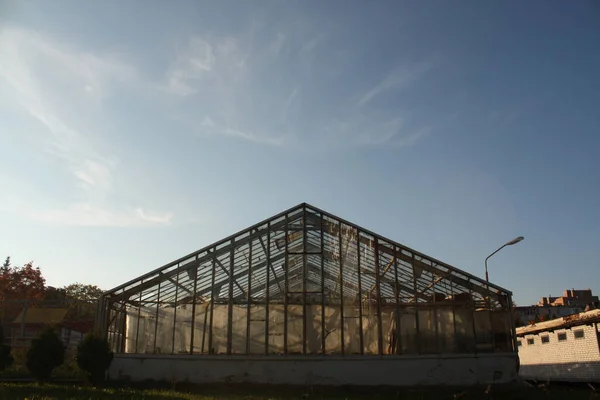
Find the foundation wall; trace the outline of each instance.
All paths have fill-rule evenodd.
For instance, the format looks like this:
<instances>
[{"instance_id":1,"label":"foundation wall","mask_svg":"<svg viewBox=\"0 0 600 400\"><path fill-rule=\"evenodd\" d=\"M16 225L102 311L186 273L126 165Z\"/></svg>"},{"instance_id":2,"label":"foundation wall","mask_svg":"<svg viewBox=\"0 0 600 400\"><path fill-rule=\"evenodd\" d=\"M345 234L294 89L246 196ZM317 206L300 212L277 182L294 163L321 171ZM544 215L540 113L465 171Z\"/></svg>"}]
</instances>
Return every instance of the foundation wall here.
<instances>
[{"instance_id":1,"label":"foundation wall","mask_svg":"<svg viewBox=\"0 0 600 400\"><path fill-rule=\"evenodd\" d=\"M354 357L350 356L342 357L263 357L139 355L116 355L109 371L109 379L139 382L147 380L196 383L247 383L301 385L326 385L335 386L346 385L369 386L383 385L396 386L445 385L468 385L513 382L517 375L517 355L509 353L495 354L436 356L422 356Z\"/></svg>"}]
</instances>

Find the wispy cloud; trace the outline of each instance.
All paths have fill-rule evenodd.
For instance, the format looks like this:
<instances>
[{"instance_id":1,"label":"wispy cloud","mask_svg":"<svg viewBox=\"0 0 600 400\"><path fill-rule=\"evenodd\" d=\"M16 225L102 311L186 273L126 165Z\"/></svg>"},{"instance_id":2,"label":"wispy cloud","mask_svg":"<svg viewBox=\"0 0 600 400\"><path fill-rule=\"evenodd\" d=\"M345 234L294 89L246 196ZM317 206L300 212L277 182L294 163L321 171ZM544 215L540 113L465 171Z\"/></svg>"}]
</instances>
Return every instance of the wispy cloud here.
<instances>
[{"instance_id":1,"label":"wispy cloud","mask_svg":"<svg viewBox=\"0 0 600 400\"><path fill-rule=\"evenodd\" d=\"M166 72L167 85L167 89L173 93L178 95L185 96L195 93L198 89L197 84L205 75L212 71L215 65L215 56L213 47L206 41L198 37L194 36L189 39L189 43L181 50L172 64Z\"/></svg>"},{"instance_id":2,"label":"wispy cloud","mask_svg":"<svg viewBox=\"0 0 600 400\"><path fill-rule=\"evenodd\" d=\"M367 147L379 147L396 148L409 147L415 145L429 135L433 129L433 125L422 125L410 119L408 112L405 117L388 115L382 112L358 113L343 119L335 118L328 121L322 128L319 140L327 148L334 145L339 149L361 149Z\"/></svg>"},{"instance_id":3,"label":"wispy cloud","mask_svg":"<svg viewBox=\"0 0 600 400\"><path fill-rule=\"evenodd\" d=\"M165 87L167 92L179 98L175 108L171 110L172 118L186 124L189 128L206 135L219 135L271 146L281 146L290 136L289 132L282 132L268 127L268 118L273 118L273 114L266 115L261 124L257 124L258 107L262 107L261 102L265 102L266 91L262 91L259 96L255 91L255 75L260 73L265 59L252 53L252 45L244 41L243 37L192 36L180 50L167 70ZM262 56L276 58L286 43L286 36L280 33L263 51ZM179 108L182 104L184 108L191 107L205 110L204 115L198 116L188 112L182 113ZM251 58L259 61L250 63Z\"/></svg>"},{"instance_id":4,"label":"wispy cloud","mask_svg":"<svg viewBox=\"0 0 600 400\"><path fill-rule=\"evenodd\" d=\"M44 128L41 133L33 137L31 142L36 143L37 149L59 158L70 172L84 202L65 204L63 208L54 210L39 210L28 212L31 217L47 222L83 225L110 225L121 226L135 224L136 213L114 212L112 204L114 172L119 160L102 155L102 148L110 148L102 140L98 130L102 125L102 104L120 84L135 79L136 75L135 69L115 55L79 51L65 43L58 42L32 31L6 27L0 33L0 83L4 88L5 100L18 105Z\"/></svg>"},{"instance_id":5,"label":"wispy cloud","mask_svg":"<svg viewBox=\"0 0 600 400\"><path fill-rule=\"evenodd\" d=\"M397 90L415 81L420 78L434 66L432 62L423 62L415 65L401 67L394 70L390 73L376 85L364 94L357 102L357 106L361 107L367 104L380 94L393 89Z\"/></svg>"},{"instance_id":6,"label":"wispy cloud","mask_svg":"<svg viewBox=\"0 0 600 400\"><path fill-rule=\"evenodd\" d=\"M222 132L229 136L241 138L245 139L252 142L265 144L275 146L279 146L283 144L286 140L286 136L272 137L265 137L254 134L252 132L242 131L235 129L229 128L225 128Z\"/></svg>"},{"instance_id":7,"label":"wispy cloud","mask_svg":"<svg viewBox=\"0 0 600 400\"><path fill-rule=\"evenodd\" d=\"M35 220L49 224L64 226L103 227L145 227L170 224L173 216L172 213L163 213L147 212L142 209L128 210L115 210L96 206L90 203L78 203L71 205L66 209L50 210L35 210L28 213L29 217Z\"/></svg>"}]
</instances>

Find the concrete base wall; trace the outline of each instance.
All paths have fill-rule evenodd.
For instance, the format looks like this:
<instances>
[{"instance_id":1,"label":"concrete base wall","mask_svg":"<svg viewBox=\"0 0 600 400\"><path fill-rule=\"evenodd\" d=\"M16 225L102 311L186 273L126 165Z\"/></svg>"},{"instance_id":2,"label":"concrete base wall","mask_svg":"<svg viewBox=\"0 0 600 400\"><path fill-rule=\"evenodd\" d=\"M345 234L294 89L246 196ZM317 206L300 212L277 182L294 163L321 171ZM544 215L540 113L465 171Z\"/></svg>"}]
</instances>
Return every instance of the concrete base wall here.
<instances>
[{"instance_id":1,"label":"concrete base wall","mask_svg":"<svg viewBox=\"0 0 600 400\"><path fill-rule=\"evenodd\" d=\"M159 381L200 383L250 383L296 385L358 385L363 386L380 385L403 386L438 385L468 385L513 382L517 376L517 354L493 354L437 356L419 356L351 357L265 357L134 355L116 355L109 370L109 379L132 381L154 380Z\"/></svg>"},{"instance_id":2,"label":"concrete base wall","mask_svg":"<svg viewBox=\"0 0 600 400\"><path fill-rule=\"evenodd\" d=\"M600 383L600 362L580 362L578 363L546 364L537 364L522 365L519 374L523 379L532 380L543 382L549 381L564 382L575 382Z\"/></svg>"}]
</instances>

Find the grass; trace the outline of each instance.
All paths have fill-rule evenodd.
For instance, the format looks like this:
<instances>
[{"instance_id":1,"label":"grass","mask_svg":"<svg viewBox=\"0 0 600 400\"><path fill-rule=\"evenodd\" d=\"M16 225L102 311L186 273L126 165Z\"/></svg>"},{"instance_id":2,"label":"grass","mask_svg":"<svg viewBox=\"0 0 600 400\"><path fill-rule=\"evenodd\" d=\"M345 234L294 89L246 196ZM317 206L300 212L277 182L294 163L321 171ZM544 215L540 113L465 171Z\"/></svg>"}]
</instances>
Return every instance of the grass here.
<instances>
[{"instance_id":1,"label":"grass","mask_svg":"<svg viewBox=\"0 0 600 400\"><path fill-rule=\"evenodd\" d=\"M89 400L106 399L129 400L166 400L253 399L257 400L294 399L392 399L406 400L447 399L457 400L506 399L534 400L538 399L553 400L600 399L600 395L587 386L543 385L539 387L506 386L466 388L453 388L406 389L388 388L322 388L243 385L225 385L181 387L176 390L156 387L144 388L139 387L135 388L113 387L102 389L81 386L49 384L45 385L14 384L0 384L0 399L21 400Z\"/></svg>"}]
</instances>

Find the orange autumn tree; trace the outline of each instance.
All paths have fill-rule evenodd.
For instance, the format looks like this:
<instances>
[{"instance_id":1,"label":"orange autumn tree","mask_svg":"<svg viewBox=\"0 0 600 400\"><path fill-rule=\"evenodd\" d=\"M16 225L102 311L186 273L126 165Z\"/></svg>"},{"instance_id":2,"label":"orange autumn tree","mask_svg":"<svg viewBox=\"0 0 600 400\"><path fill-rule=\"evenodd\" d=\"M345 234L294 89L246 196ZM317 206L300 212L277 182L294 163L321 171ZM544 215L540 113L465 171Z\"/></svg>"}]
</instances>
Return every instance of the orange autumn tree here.
<instances>
[{"instance_id":1,"label":"orange autumn tree","mask_svg":"<svg viewBox=\"0 0 600 400\"><path fill-rule=\"evenodd\" d=\"M45 292L45 281L39 268L34 268L32 262L28 263L21 267L11 265L8 257L0 269L0 320L4 323L11 322L21 311L26 303L43 299Z\"/></svg>"},{"instance_id":2,"label":"orange autumn tree","mask_svg":"<svg viewBox=\"0 0 600 400\"><path fill-rule=\"evenodd\" d=\"M10 266L10 259L8 257L0 269L0 300L39 300L43 298L46 290L45 280L39 268L33 268L33 262L26 263L23 267Z\"/></svg>"}]
</instances>

